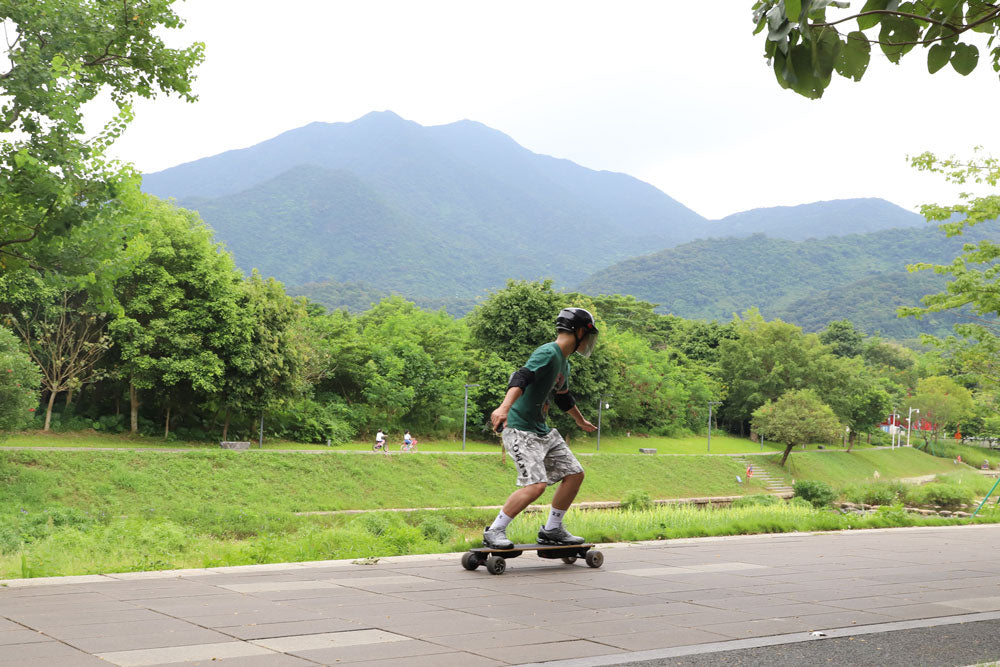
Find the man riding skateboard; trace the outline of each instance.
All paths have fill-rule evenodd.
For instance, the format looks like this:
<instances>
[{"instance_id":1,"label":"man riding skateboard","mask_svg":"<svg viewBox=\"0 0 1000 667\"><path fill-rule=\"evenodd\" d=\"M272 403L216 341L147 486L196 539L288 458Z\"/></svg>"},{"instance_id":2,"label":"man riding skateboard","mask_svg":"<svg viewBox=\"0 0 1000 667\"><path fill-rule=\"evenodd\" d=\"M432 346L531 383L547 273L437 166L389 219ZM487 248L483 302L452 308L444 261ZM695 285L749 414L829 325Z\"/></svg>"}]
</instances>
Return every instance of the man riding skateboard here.
<instances>
[{"instance_id":1,"label":"man riding skateboard","mask_svg":"<svg viewBox=\"0 0 1000 667\"><path fill-rule=\"evenodd\" d=\"M550 393L554 390L554 404L571 416L579 427L588 432L596 431L596 427L582 416L569 389L569 365L567 358L575 352L589 358L596 343L598 332L591 312L581 308L566 308L559 312L556 321L556 340L536 348L525 365L511 376L506 394L501 404L490 416L494 431L503 427L502 438L505 449L511 456L518 468L517 486L521 487L511 494L493 523L484 530L483 546L509 550L514 544L506 537L506 528L513 518L543 494L547 486L559 483L547 521L538 534L538 543L548 545L581 545L585 540L569 533L562 525L563 517L575 498L584 478L584 471L558 431L546 424L544 408Z\"/></svg>"}]
</instances>

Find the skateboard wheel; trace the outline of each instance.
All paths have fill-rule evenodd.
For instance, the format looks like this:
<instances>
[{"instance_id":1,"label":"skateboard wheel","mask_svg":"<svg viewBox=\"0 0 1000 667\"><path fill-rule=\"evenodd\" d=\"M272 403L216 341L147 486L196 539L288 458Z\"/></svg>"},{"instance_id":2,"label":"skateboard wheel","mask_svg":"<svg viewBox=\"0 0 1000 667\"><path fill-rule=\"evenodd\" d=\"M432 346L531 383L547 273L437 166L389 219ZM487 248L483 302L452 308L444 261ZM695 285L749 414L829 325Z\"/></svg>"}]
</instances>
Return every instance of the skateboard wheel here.
<instances>
[{"instance_id":1,"label":"skateboard wheel","mask_svg":"<svg viewBox=\"0 0 1000 667\"><path fill-rule=\"evenodd\" d=\"M473 552L467 552L462 556L461 563L464 568L471 571L477 569L480 564L480 562L477 554Z\"/></svg>"},{"instance_id":2,"label":"skateboard wheel","mask_svg":"<svg viewBox=\"0 0 1000 667\"><path fill-rule=\"evenodd\" d=\"M562 561L567 564L574 564L577 560L577 556L568 556L562 558Z\"/></svg>"},{"instance_id":3,"label":"skateboard wheel","mask_svg":"<svg viewBox=\"0 0 1000 667\"><path fill-rule=\"evenodd\" d=\"M585 558L587 565L593 568L600 568L604 561L603 553L601 551L587 551Z\"/></svg>"},{"instance_id":4,"label":"skateboard wheel","mask_svg":"<svg viewBox=\"0 0 1000 667\"><path fill-rule=\"evenodd\" d=\"M495 555L491 555L486 562L486 569L492 574L499 575L504 573L506 566L505 559Z\"/></svg>"}]
</instances>

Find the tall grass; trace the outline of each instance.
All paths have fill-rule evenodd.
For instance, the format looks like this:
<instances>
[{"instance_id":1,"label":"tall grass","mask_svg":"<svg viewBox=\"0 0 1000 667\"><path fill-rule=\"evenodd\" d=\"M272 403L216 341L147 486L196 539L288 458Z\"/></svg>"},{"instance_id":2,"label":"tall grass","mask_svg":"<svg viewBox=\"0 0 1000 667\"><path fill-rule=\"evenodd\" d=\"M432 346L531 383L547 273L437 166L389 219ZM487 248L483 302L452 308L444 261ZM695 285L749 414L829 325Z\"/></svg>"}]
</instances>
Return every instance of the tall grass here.
<instances>
[{"instance_id":1,"label":"tall grass","mask_svg":"<svg viewBox=\"0 0 1000 667\"><path fill-rule=\"evenodd\" d=\"M232 530L216 530L212 522L202 525L161 518L79 517L49 529L36 539L0 556L0 579L26 576L45 576L353 558L367 558L406 554L455 552L480 545L482 527L492 519L492 512L471 510L440 513L424 512L404 515L384 512L332 517L244 516ZM801 531L860 529L880 527L954 524L958 520L907 514L898 506L862 516L817 510L795 502L775 505L700 509L689 506L662 506L644 510L572 511L566 520L573 532L597 543ZM523 515L510 525L509 536L517 543L533 543L543 516ZM975 521L990 522L1000 519L997 508L987 507Z\"/></svg>"}]
</instances>

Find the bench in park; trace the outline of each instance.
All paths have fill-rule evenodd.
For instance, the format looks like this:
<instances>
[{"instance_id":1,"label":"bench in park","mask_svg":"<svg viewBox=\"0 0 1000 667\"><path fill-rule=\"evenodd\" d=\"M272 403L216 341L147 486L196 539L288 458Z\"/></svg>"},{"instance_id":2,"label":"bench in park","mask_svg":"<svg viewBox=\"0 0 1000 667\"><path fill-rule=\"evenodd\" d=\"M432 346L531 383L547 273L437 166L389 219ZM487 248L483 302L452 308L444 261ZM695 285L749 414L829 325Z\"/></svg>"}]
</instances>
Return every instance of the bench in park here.
<instances>
[{"instance_id":1,"label":"bench in park","mask_svg":"<svg viewBox=\"0 0 1000 667\"><path fill-rule=\"evenodd\" d=\"M250 448L252 442L246 441L220 441L220 447L224 449L237 450L246 450Z\"/></svg>"}]
</instances>

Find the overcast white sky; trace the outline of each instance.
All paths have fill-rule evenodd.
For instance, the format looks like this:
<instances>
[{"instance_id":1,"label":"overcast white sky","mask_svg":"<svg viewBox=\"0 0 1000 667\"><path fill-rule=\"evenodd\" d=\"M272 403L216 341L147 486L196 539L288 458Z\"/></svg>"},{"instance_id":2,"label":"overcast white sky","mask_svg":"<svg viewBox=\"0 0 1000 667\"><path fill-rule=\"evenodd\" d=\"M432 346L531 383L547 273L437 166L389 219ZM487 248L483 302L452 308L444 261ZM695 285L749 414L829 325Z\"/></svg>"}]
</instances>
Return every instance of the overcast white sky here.
<instances>
[{"instance_id":1,"label":"overcast white sky","mask_svg":"<svg viewBox=\"0 0 1000 667\"><path fill-rule=\"evenodd\" d=\"M497 2L414 0L189 0L175 4L188 26L169 35L170 44L205 41L207 54L195 85L201 101L190 105L166 98L137 104L137 118L116 147L117 154L147 173L231 149L245 147L314 121L351 121L373 110L390 110L427 126L471 118L503 132L530 150L574 161L589 168L625 172L652 184L704 216L714 218L752 208L839 198L877 196L911 209L923 202L954 200L954 189L909 167L905 156L928 150L965 155L976 145L995 148L994 114L1000 107L1000 82L986 61L968 78L950 71L927 75L924 53L912 53L900 68L877 56L861 84L837 78L822 100L811 101L779 88L762 56L762 37L752 35L751 0L712 3L653 0Z\"/></svg>"}]
</instances>

